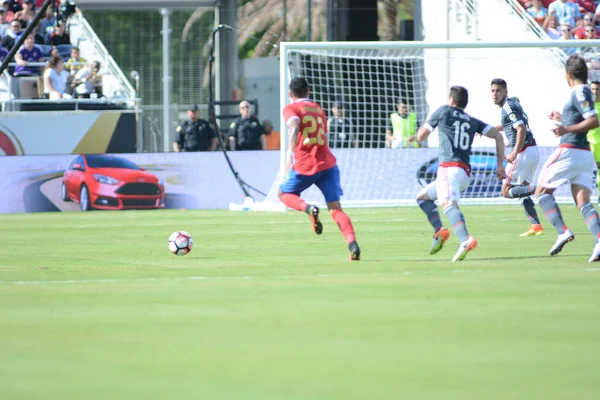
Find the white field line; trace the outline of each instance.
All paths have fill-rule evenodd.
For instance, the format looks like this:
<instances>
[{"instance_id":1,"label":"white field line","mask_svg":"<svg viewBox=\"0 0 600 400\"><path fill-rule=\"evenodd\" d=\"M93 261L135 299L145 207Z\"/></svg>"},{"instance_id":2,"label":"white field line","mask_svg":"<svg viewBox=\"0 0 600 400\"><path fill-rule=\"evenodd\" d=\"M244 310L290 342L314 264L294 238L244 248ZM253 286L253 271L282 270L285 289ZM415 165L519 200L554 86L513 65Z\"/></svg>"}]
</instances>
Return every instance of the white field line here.
<instances>
[{"instance_id":1,"label":"white field line","mask_svg":"<svg viewBox=\"0 0 600 400\"><path fill-rule=\"evenodd\" d=\"M156 282L195 281L230 281L272 279L286 279L335 278L356 277L354 276L369 277L394 277L415 275L448 273L453 274L478 273L492 271L481 269L449 269L447 270L412 270L400 272L397 274L383 273L353 274L309 274L287 275L279 275L271 276L267 275L251 276L206 276L172 277L140 278L126 279L110 278L104 279L64 280L14 281L0 281L0 285L44 285L69 284L137 283ZM588 272L600 272L600 268L586 268L581 271Z\"/></svg>"},{"instance_id":2,"label":"white field line","mask_svg":"<svg viewBox=\"0 0 600 400\"><path fill-rule=\"evenodd\" d=\"M302 279L311 278L341 278L358 276L359 273L350 275L346 274L310 274L288 275L281 275L271 276L267 275L253 276L201 276L179 277L144 278L122 279L115 278L99 279L69 280L14 281L0 281L0 285L42 285L65 284L124 283L164 282L177 281L220 281L253 280L265 278L268 279L293 279L298 278ZM372 273L361 275L363 277L395 277L421 274L444 273L465 273L482 272L486 270L470 269L460 270L456 269L454 270L423 270L405 271L398 274L386 274Z\"/></svg>"}]
</instances>

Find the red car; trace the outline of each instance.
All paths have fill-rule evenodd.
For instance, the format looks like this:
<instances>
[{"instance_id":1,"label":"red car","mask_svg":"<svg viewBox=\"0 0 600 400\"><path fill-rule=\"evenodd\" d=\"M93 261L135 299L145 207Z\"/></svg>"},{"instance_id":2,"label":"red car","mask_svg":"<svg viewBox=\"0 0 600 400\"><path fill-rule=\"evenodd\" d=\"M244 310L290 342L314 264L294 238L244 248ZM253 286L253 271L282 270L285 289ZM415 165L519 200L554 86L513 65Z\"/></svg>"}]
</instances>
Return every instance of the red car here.
<instances>
[{"instance_id":1,"label":"red car","mask_svg":"<svg viewBox=\"0 0 600 400\"><path fill-rule=\"evenodd\" d=\"M127 159L110 155L98 154L100 155L80 155L73 160L64 174L61 189L61 196L64 201L74 201L79 203L82 211L87 211L93 209L114 210L127 209L152 209L164 207L165 194L163 181L154 175L146 171Z\"/></svg>"}]
</instances>

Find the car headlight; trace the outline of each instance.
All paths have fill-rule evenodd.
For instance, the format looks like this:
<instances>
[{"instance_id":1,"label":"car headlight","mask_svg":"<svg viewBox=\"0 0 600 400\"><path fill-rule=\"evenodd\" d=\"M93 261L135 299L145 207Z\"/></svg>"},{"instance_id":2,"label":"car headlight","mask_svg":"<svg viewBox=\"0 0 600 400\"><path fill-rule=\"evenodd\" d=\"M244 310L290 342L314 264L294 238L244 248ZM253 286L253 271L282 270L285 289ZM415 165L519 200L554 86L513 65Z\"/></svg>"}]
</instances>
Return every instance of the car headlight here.
<instances>
[{"instance_id":1,"label":"car headlight","mask_svg":"<svg viewBox=\"0 0 600 400\"><path fill-rule=\"evenodd\" d=\"M120 181L111 177L99 174L93 174L94 179L98 182L103 184L114 185L118 184L119 182Z\"/></svg>"},{"instance_id":2,"label":"car headlight","mask_svg":"<svg viewBox=\"0 0 600 400\"><path fill-rule=\"evenodd\" d=\"M165 182L163 179L159 179L158 184L160 186L164 186Z\"/></svg>"}]
</instances>

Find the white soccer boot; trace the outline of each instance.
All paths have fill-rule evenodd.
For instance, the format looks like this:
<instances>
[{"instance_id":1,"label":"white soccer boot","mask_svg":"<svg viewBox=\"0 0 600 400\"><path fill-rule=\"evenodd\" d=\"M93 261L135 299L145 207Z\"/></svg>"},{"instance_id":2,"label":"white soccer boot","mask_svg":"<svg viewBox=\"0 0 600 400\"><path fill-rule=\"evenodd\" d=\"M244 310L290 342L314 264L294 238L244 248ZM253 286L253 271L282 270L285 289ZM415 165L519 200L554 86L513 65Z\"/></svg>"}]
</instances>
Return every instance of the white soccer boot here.
<instances>
[{"instance_id":1,"label":"white soccer boot","mask_svg":"<svg viewBox=\"0 0 600 400\"><path fill-rule=\"evenodd\" d=\"M468 238L468 239L459 244L457 252L454 257L453 256L452 262L458 261L462 261L466 257L467 253L477 247L478 244L475 238L471 237Z\"/></svg>"},{"instance_id":2,"label":"white soccer boot","mask_svg":"<svg viewBox=\"0 0 600 400\"><path fill-rule=\"evenodd\" d=\"M588 261L589 263L596 262L600 261L600 241L598 241L594 247L592 254L589 260Z\"/></svg>"},{"instance_id":3,"label":"white soccer boot","mask_svg":"<svg viewBox=\"0 0 600 400\"><path fill-rule=\"evenodd\" d=\"M568 229L563 233L558 235L555 243L550 250L550 255L553 256L561 252L565 244L569 242L574 240L575 236L573 232Z\"/></svg>"}]
</instances>

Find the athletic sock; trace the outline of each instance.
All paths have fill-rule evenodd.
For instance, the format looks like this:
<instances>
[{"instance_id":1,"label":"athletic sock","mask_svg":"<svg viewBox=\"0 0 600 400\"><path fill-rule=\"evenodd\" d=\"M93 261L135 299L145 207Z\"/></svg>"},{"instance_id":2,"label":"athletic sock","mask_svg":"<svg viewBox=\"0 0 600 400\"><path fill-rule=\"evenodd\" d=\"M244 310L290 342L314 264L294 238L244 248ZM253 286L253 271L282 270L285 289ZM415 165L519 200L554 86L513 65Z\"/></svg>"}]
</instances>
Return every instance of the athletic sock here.
<instances>
[{"instance_id":1,"label":"athletic sock","mask_svg":"<svg viewBox=\"0 0 600 400\"><path fill-rule=\"evenodd\" d=\"M450 222L453 230L459 239L461 243L467 240L469 236L466 226L464 216L460 210L457 205L452 204L444 209L443 211L446 216Z\"/></svg>"},{"instance_id":2,"label":"athletic sock","mask_svg":"<svg viewBox=\"0 0 600 400\"><path fill-rule=\"evenodd\" d=\"M521 199L521 202L526 215L531 225L536 225L540 224L539 218L536 210L534 201L530 197L526 197Z\"/></svg>"},{"instance_id":3,"label":"athletic sock","mask_svg":"<svg viewBox=\"0 0 600 400\"><path fill-rule=\"evenodd\" d=\"M438 209L434 201L430 200L417 200L417 203L426 215L430 224L431 224L434 229L434 233L441 229L442 225Z\"/></svg>"},{"instance_id":4,"label":"athletic sock","mask_svg":"<svg viewBox=\"0 0 600 400\"><path fill-rule=\"evenodd\" d=\"M559 208L552 194L544 194L538 197L538 203L546 216L548 220L556 229L558 234L562 234L568 229L564 222Z\"/></svg>"},{"instance_id":5,"label":"athletic sock","mask_svg":"<svg viewBox=\"0 0 600 400\"><path fill-rule=\"evenodd\" d=\"M337 223L342 234L347 243L349 244L356 241L354 229L351 221L348 215L344 211L340 210L332 210L331 215L332 219Z\"/></svg>"},{"instance_id":6,"label":"athletic sock","mask_svg":"<svg viewBox=\"0 0 600 400\"><path fill-rule=\"evenodd\" d=\"M520 198L527 197L531 195L535 192L535 185L521 185L512 187L508 192L509 196L512 198Z\"/></svg>"},{"instance_id":7,"label":"athletic sock","mask_svg":"<svg viewBox=\"0 0 600 400\"><path fill-rule=\"evenodd\" d=\"M311 206L306 203L301 197L295 194L289 193L284 193L280 196L280 200L288 207L292 209L308 213Z\"/></svg>"},{"instance_id":8,"label":"athletic sock","mask_svg":"<svg viewBox=\"0 0 600 400\"><path fill-rule=\"evenodd\" d=\"M585 220L588 229L592 234L597 241L599 239L600 231L600 222L598 214L591 202L588 202L581 207L580 211Z\"/></svg>"}]
</instances>

